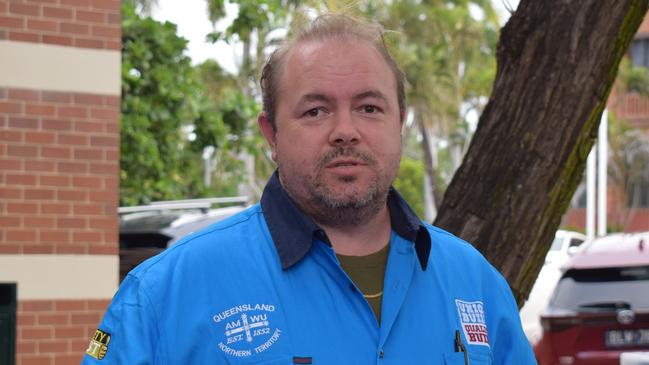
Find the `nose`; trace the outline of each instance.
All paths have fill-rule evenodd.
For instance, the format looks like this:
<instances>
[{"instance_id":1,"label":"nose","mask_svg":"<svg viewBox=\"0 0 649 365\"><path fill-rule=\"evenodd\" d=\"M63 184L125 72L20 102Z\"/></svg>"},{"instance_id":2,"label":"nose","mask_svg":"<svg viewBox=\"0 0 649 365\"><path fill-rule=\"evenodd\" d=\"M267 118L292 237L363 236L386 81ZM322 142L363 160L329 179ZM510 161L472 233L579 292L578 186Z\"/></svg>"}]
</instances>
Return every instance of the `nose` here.
<instances>
[{"instance_id":1,"label":"nose","mask_svg":"<svg viewBox=\"0 0 649 365\"><path fill-rule=\"evenodd\" d=\"M331 145L338 146L355 145L360 142L360 133L351 113L352 112L343 112L337 114L333 120L333 128L330 133L329 138L329 142Z\"/></svg>"}]
</instances>

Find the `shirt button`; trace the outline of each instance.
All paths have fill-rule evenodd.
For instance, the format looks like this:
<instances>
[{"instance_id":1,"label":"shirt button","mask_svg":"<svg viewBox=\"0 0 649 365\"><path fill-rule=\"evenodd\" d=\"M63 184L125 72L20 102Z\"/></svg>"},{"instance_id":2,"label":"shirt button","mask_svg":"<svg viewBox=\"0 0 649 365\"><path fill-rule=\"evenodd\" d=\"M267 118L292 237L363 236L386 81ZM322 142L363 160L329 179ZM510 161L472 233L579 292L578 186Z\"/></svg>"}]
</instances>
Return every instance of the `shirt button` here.
<instances>
[{"instance_id":1,"label":"shirt button","mask_svg":"<svg viewBox=\"0 0 649 365\"><path fill-rule=\"evenodd\" d=\"M379 349L379 350L378 354L379 358L383 359L384 357L384 351L383 349Z\"/></svg>"}]
</instances>

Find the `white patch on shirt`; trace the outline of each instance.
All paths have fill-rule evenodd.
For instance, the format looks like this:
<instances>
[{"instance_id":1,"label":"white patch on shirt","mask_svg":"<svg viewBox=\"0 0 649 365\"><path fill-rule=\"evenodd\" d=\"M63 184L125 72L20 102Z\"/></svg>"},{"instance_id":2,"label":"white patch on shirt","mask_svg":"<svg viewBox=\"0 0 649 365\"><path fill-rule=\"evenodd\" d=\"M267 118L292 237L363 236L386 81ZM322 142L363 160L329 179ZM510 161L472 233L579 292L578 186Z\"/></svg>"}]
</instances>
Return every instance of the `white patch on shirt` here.
<instances>
[{"instance_id":1,"label":"white patch on shirt","mask_svg":"<svg viewBox=\"0 0 649 365\"><path fill-rule=\"evenodd\" d=\"M456 299L455 301L458 311L459 317L465 337L468 343L474 345L481 345L489 347L488 331L485 319L485 315L483 302L478 301L470 302L463 301Z\"/></svg>"},{"instance_id":2,"label":"white patch on shirt","mask_svg":"<svg viewBox=\"0 0 649 365\"><path fill-rule=\"evenodd\" d=\"M217 324L225 337L218 344L218 348L226 354L233 357L247 357L264 352L274 345L280 338L282 331L278 328L274 328L271 323L272 317L275 310L275 305L269 304L241 304L225 310L213 316L213 321Z\"/></svg>"}]
</instances>

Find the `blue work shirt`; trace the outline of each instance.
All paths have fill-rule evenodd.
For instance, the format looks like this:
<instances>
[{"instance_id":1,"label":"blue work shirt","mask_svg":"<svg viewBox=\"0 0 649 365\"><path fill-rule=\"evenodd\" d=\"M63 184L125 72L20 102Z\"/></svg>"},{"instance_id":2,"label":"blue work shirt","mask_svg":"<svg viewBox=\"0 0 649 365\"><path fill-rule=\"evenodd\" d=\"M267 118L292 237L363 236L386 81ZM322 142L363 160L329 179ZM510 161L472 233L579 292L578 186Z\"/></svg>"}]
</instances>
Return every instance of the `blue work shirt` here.
<instances>
[{"instance_id":1,"label":"blue work shirt","mask_svg":"<svg viewBox=\"0 0 649 365\"><path fill-rule=\"evenodd\" d=\"M465 364L465 348L471 365L487 364L520 365L536 363L520 324L517 306L506 281L471 245L438 228L422 223L395 190L390 191L388 201L392 229L390 250L384 281L384 291L380 326L368 302L342 269L324 232L300 211L281 186L276 172L266 186L260 203L207 229L188 236L159 255L148 260L129 273L115 296L90 344L82 364L254 364L273 365L296 364L386 364Z\"/></svg>"}]
</instances>

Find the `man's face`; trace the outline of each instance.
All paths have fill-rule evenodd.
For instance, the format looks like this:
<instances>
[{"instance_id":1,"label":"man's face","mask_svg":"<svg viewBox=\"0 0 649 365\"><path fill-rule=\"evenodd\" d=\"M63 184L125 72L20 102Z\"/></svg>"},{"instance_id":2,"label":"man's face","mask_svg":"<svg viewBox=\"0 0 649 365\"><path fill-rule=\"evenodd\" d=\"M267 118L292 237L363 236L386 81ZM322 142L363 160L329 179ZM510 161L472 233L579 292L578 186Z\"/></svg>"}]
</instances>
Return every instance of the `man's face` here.
<instances>
[{"instance_id":1,"label":"man's face","mask_svg":"<svg viewBox=\"0 0 649 365\"><path fill-rule=\"evenodd\" d=\"M359 224L374 216L385 204L388 190L398 171L401 151L401 121L395 77L376 49L366 42L353 40L326 40L300 43L288 53L281 76L276 108L276 131L272 130L264 116L260 116L260 125L271 146L273 158L278 164L281 183L296 203L319 223L332 226Z\"/></svg>"}]
</instances>

